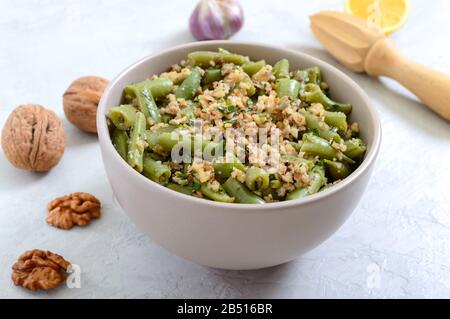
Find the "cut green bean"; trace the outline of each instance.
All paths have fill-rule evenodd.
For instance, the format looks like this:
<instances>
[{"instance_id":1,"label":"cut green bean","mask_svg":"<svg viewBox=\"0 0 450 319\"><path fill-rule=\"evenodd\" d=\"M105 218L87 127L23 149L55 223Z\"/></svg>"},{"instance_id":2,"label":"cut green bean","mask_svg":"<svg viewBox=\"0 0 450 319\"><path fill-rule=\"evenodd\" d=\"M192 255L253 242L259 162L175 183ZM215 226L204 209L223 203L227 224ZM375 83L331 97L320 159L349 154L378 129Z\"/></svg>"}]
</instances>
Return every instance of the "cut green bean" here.
<instances>
[{"instance_id":1,"label":"cut green bean","mask_svg":"<svg viewBox=\"0 0 450 319\"><path fill-rule=\"evenodd\" d=\"M294 79L298 81L303 84L304 83L308 83L309 81L309 75L308 71L304 70L298 70L298 71L294 73Z\"/></svg>"},{"instance_id":2,"label":"cut green bean","mask_svg":"<svg viewBox=\"0 0 450 319\"><path fill-rule=\"evenodd\" d=\"M252 96L256 93L256 89L254 85L252 80L248 74L244 73L243 72L243 77L239 84L240 86L241 84L241 83L245 85L247 89L247 94L250 98Z\"/></svg>"},{"instance_id":3,"label":"cut green bean","mask_svg":"<svg viewBox=\"0 0 450 319\"><path fill-rule=\"evenodd\" d=\"M274 76L278 79L283 78L289 78L289 61L286 59L282 59L275 64L273 68L273 72Z\"/></svg>"},{"instance_id":4,"label":"cut green bean","mask_svg":"<svg viewBox=\"0 0 450 319\"><path fill-rule=\"evenodd\" d=\"M159 123L161 121L159 111L150 90L149 86L144 83L139 83L135 85L126 86L125 90L130 98L133 98L139 109L145 116L146 118L150 118L155 123Z\"/></svg>"},{"instance_id":5,"label":"cut green bean","mask_svg":"<svg viewBox=\"0 0 450 319\"><path fill-rule=\"evenodd\" d=\"M263 190L269 187L269 183L270 181L269 176L265 170L261 168L255 167L251 167L247 169L246 174L246 178L245 182L247 187L251 190L254 191Z\"/></svg>"},{"instance_id":6,"label":"cut green bean","mask_svg":"<svg viewBox=\"0 0 450 319\"><path fill-rule=\"evenodd\" d=\"M229 203L233 203L234 202L234 198L228 195L222 186L219 187L219 191L215 192L209 188L206 184L202 184L200 190L203 195L208 198L214 201Z\"/></svg>"},{"instance_id":7,"label":"cut green bean","mask_svg":"<svg viewBox=\"0 0 450 319\"><path fill-rule=\"evenodd\" d=\"M322 77L320 69L317 67L313 67L305 70L308 74L307 84L308 83L320 85L322 81Z\"/></svg>"},{"instance_id":8,"label":"cut green bean","mask_svg":"<svg viewBox=\"0 0 450 319\"><path fill-rule=\"evenodd\" d=\"M156 140L156 144L157 144L162 147L165 151L170 152L173 148L174 147L184 139L187 137L177 136L176 137L177 133L165 132L167 133L162 133L157 136ZM190 139L190 134L189 137Z\"/></svg>"},{"instance_id":9,"label":"cut green bean","mask_svg":"<svg viewBox=\"0 0 450 319\"><path fill-rule=\"evenodd\" d=\"M278 189L282 187L283 185L281 181L277 179L273 180L271 180L269 184L270 188L273 189Z\"/></svg>"},{"instance_id":10,"label":"cut green bean","mask_svg":"<svg viewBox=\"0 0 450 319\"><path fill-rule=\"evenodd\" d=\"M154 123L158 123L161 121L160 114L155 101L154 100L150 90L146 88L144 88L138 93L137 98L138 105L140 109L146 116L151 118L153 122Z\"/></svg>"},{"instance_id":11,"label":"cut green bean","mask_svg":"<svg viewBox=\"0 0 450 319\"><path fill-rule=\"evenodd\" d=\"M226 54L231 54L231 52L225 49L221 48L219 48L218 51L219 53Z\"/></svg>"},{"instance_id":12,"label":"cut green bean","mask_svg":"<svg viewBox=\"0 0 450 319\"><path fill-rule=\"evenodd\" d=\"M153 153L147 153L152 159L156 161L160 161L162 162L168 160L167 157L160 154L155 153L151 152Z\"/></svg>"},{"instance_id":13,"label":"cut green bean","mask_svg":"<svg viewBox=\"0 0 450 319\"><path fill-rule=\"evenodd\" d=\"M233 170L233 168L235 168L245 172L246 168L244 164L243 164L234 156L232 156L231 161L232 162L228 162L222 163L218 162L214 163L214 171L216 175L217 175L224 180L230 177Z\"/></svg>"},{"instance_id":14,"label":"cut green bean","mask_svg":"<svg viewBox=\"0 0 450 319\"><path fill-rule=\"evenodd\" d=\"M301 145L297 142L290 141L289 144L294 148L296 152L299 152L300 150Z\"/></svg>"},{"instance_id":15,"label":"cut green bean","mask_svg":"<svg viewBox=\"0 0 450 319\"><path fill-rule=\"evenodd\" d=\"M358 138L354 138L344 142L345 147L346 145L346 151L343 153L350 158L355 159L362 157L366 151L367 147L366 146L362 140Z\"/></svg>"},{"instance_id":16,"label":"cut green bean","mask_svg":"<svg viewBox=\"0 0 450 319\"><path fill-rule=\"evenodd\" d=\"M146 130L144 136L147 143L150 149L151 149L157 145L161 134L165 133L169 135L170 138L170 133L177 129L177 127L173 126L165 126L156 131L150 130Z\"/></svg>"},{"instance_id":17,"label":"cut green bean","mask_svg":"<svg viewBox=\"0 0 450 319\"><path fill-rule=\"evenodd\" d=\"M329 144L327 140L309 133L303 135L303 143L301 149L301 151L314 156L319 156L325 159L333 160L336 159L345 161L345 162L353 164L355 162L346 156L341 152L335 149Z\"/></svg>"},{"instance_id":18,"label":"cut green bean","mask_svg":"<svg viewBox=\"0 0 450 319\"><path fill-rule=\"evenodd\" d=\"M225 190L230 196L235 198L235 202L239 203L256 204L263 204L265 201L260 197L253 193L244 185L232 177L229 177L226 182L222 185Z\"/></svg>"},{"instance_id":19,"label":"cut green bean","mask_svg":"<svg viewBox=\"0 0 450 319\"><path fill-rule=\"evenodd\" d=\"M124 88L125 98L128 102L132 102L136 97L136 92L146 87L151 93L154 99L157 99L165 97L168 94L172 92L173 88L173 82L169 79L162 77L151 80L146 80L142 82L133 85L129 85Z\"/></svg>"},{"instance_id":20,"label":"cut green bean","mask_svg":"<svg viewBox=\"0 0 450 319\"><path fill-rule=\"evenodd\" d=\"M152 158L149 154L145 154L143 160L143 172L144 176L145 176L153 181L163 185L167 184L171 175L171 171L169 167L161 162L162 161L157 161Z\"/></svg>"},{"instance_id":21,"label":"cut green bean","mask_svg":"<svg viewBox=\"0 0 450 319\"><path fill-rule=\"evenodd\" d=\"M207 69L203 77L202 83L206 85L214 82L222 80L223 76L222 75L222 71L219 69Z\"/></svg>"},{"instance_id":22,"label":"cut green bean","mask_svg":"<svg viewBox=\"0 0 450 319\"><path fill-rule=\"evenodd\" d=\"M249 62L243 65L242 67L244 72L245 72L250 76L252 76L261 70L266 64L265 60L259 60L261 61L253 62Z\"/></svg>"},{"instance_id":23,"label":"cut green bean","mask_svg":"<svg viewBox=\"0 0 450 319\"><path fill-rule=\"evenodd\" d=\"M145 146L145 138L146 120L145 115L141 112L137 112L136 119L131 131L128 148L128 153L127 160L130 166L139 172L142 172L143 168L143 157Z\"/></svg>"},{"instance_id":24,"label":"cut green bean","mask_svg":"<svg viewBox=\"0 0 450 319\"><path fill-rule=\"evenodd\" d=\"M176 98L183 99L187 100L192 98L199 87L201 82L201 76L198 70L197 69L193 69L190 74L182 83L176 90L175 93Z\"/></svg>"},{"instance_id":25,"label":"cut green bean","mask_svg":"<svg viewBox=\"0 0 450 319\"><path fill-rule=\"evenodd\" d=\"M348 128L346 115L342 112L337 112L325 111L325 122L329 125L337 128L340 132L344 133L346 132Z\"/></svg>"},{"instance_id":26,"label":"cut green bean","mask_svg":"<svg viewBox=\"0 0 450 319\"><path fill-rule=\"evenodd\" d=\"M188 119L193 120L195 119L195 113L194 115L195 110L195 106L193 105L186 107L182 109L181 109L180 113L180 117L182 117L186 116Z\"/></svg>"},{"instance_id":27,"label":"cut green bean","mask_svg":"<svg viewBox=\"0 0 450 319\"><path fill-rule=\"evenodd\" d=\"M307 128L312 129L317 131L319 136L328 141L332 140L338 143L342 143L343 141L342 137L336 132L332 131L329 126L325 123L320 121L317 117L305 110L300 110L299 112L303 115L304 115L306 120Z\"/></svg>"},{"instance_id":28,"label":"cut green bean","mask_svg":"<svg viewBox=\"0 0 450 319\"><path fill-rule=\"evenodd\" d=\"M298 96L300 87L300 83L296 80L292 80L287 78L281 78L283 79L278 79L276 82L276 91L279 97L289 96L293 101L294 100L299 97Z\"/></svg>"},{"instance_id":29,"label":"cut green bean","mask_svg":"<svg viewBox=\"0 0 450 319\"><path fill-rule=\"evenodd\" d=\"M144 138L148 145L150 149L157 145L158 138L160 134L161 133L154 132L150 130L146 130L144 134Z\"/></svg>"},{"instance_id":30,"label":"cut green bean","mask_svg":"<svg viewBox=\"0 0 450 319\"><path fill-rule=\"evenodd\" d=\"M351 170L348 165L345 164L340 162L327 160L324 160L325 166L330 175L332 176L334 180L336 180L343 179L347 177L351 174Z\"/></svg>"},{"instance_id":31,"label":"cut green bean","mask_svg":"<svg viewBox=\"0 0 450 319\"><path fill-rule=\"evenodd\" d=\"M307 187L303 187L295 190L291 192L286 196L286 200L292 200L301 198L305 197L309 195L308 189Z\"/></svg>"},{"instance_id":32,"label":"cut green bean","mask_svg":"<svg viewBox=\"0 0 450 319\"><path fill-rule=\"evenodd\" d=\"M111 108L108 113L108 117L114 125L114 126L120 130L127 130L133 126L136 116L136 109L131 105L123 105Z\"/></svg>"},{"instance_id":33,"label":"cut green bean","mask_svg":"<svg viewBox=\"0 0 450 319\"><path fill-rule=\"evenodd\" d=\"M172 92L173 88L173 82L169 79L161 77L151 80L148 81L149 88L153 97L156 99L162 98L166 96L168 94Z\"/></svg>"},{"instance_id":34,"label":"cut green bean","mask_svg":"<svg viewBox=\"0 0 450 319\"><path fill-rule=\"evenodd\" d=\"M290 193L286 196L286 200L292 200L305 197L306 196L311 195L318 192L322 186L326 183L325 172L323 166L316 165L311 171L310 176L311 181L309 186L300 188Z\"/></svg>"},{"instance_id":35,"label":"cut green bean","mask_svg":"<svg viewBox=\"0 0 450 319\"><path fill-rule=\"evenodd\" d=\"M344 112L342 113L348 114L352 111L352 104L347 104L339 103L335 102L325 95L325 94L321 89L319 85L315 84L307 84L304 88L301 95L301 99L309 103L319 103L323 105L326 110L331 111Z\"/></svg>"},{"instance_id":36,"label":"cut green bean","mask_svg":"<svg viewBox=\"0 0 450 319\"><path fill-rule=\"evenodd\" d=\"M197 51L188 54L188 64L192 66L199 66L204 67L213 66L219 64L228 63L232 63L237 65L241 65L246 63L249 61L248 57L241 55L237 54L220 52L204 51Z\"/></svg>"},{"instance_id":37,"label":"cut green bean","mask_svg":"<svg viewBox=\"0 0 450 319\"><path fill-rule=\"evenodd\" d=\"M166 123L166 124L170 122L174 117L172 115L166 114L162 114L161 117L161 121L162 123Z\"/></svg>"},{"instance_id":38,"label":"cut green bean","mask_svg":"<svg viewBox=\"0 0 450 319\"><path fill-rule=\"evenodd\" d=\"M224 148L224 141L218 142L212 141L202 140L202 146L203 156L205 160L212 162L216 161L219 157L223 156Z\"/></svg>"},{"instance_id":39,"label":"cut green bean","mask_svg":"<svg viewBox=\"0 0 450 319\"><path fill-rule=\"evenodd\" d=\"M115 148L121 157L125 160L127 160L128 146L128 136L126 132L126 131L115 128L112 133L112 142Z\"/></svg>"},{"instance_id":40,"label":"cut green bean","mask_svg":"<svg viewBox=\"0 0 450 319\"><path fill-rule=\"evenodd\" d=\"M298 159L298 161L306 166L308 170L309 171L314 168L315 165L313 161L311 160L306 159L302 158Z\"/></svg>"},{"instance_id":41,"label":"cut green bean","mask_svg":"<svg viewBox=\"0 0 450 319\"><path fill-rule=\"evenodd\" d=\"M173 148L177 145L190 151L190 155L194 155L195 149L199 145L202 152L203 157L211 161L215 160L215 158L221 156L221 149L223 152L223 143L211 141L204 140L201 136L194 136L187 133L183 135L179 135L182 133L174 132L165 132L159 134L155 137L153 134L149 133L149 138L162 148L165 152L171 152ZM188 154L183 154L186 156Z\"/></svg>"},{"instance_id":42,"label":"cut green bean","mask_svg":"<svg viewBox=\"0 0 450 319\"><path fill-rule=\"evenodd\" d=\"M194 190L192 187L186 185L184 186L178 184L172 183L170 183L166 186L170 189L178 192L181 193L188 195L192 195L192 194Z\"/></svg>"},{"instance_id":43,"label":"cut green bean","mask_svg":"<svg viewBox=\"0 0 450 319\"><path fill-rule=\"evenodd\" d=\"M317 165L312 169L311 174L311 183L308 189L310 195L318 192L322 186L326 183L325 172L324 167L321 165Z\"/></svg>"}]
</instances>

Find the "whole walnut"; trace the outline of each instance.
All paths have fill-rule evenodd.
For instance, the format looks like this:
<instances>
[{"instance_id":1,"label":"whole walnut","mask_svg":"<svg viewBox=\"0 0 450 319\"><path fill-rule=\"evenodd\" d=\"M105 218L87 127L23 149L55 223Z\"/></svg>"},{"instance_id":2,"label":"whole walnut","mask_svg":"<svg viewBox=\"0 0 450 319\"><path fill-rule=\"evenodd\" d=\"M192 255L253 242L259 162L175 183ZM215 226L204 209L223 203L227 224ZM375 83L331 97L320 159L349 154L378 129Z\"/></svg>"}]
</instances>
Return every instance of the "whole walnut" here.
<instances>
[{"instance_id":1,"label":"whole walnut","mask_svg":"<svg viewBox=\"0 0 450 319\"><path fill-rule=\"evenodd\" d=\"M63 96L64 111L67 118L70 122L83 131L95 133L97 132L96 123L96 115L99 102L104 91L108 85L109 81L100 77L94 76L86 76L78 79L73 82L66 91Z\"/></svg>"},{"instance_id":2,"label":"whole walnut","mask_svg":"<svg viewBox=\"0 0 450 319\"><path fill-rule=\"evenodd\" d=\"M8 160L17 168L40 172L49 170L59 162L63 154L66 141L66 135L62 123L55 113L39 105L29 104L17 107L9 116L2 131L2 147Z\"/></svg>"}]
</instances>

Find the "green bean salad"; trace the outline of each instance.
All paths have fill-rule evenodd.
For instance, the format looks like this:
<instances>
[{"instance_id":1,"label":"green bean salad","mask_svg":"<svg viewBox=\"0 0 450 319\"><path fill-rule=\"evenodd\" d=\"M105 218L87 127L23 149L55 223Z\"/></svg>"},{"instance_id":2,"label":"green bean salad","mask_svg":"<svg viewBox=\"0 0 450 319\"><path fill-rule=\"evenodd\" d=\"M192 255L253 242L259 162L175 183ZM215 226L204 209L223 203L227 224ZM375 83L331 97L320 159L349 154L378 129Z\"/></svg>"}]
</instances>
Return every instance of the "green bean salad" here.
<instances>
[{"instance_id":1,"label":"green bean salad","mask_svg":"<svg viewBox=\"0 0 450 319\"><path fill-rule=\"evenodd\" d=\"M134 169L153 181L181 193L220 202L255 204L297 199L322 191L350 175L359 166L366 150L365 144L359 137L358 123L348 121L353 105L334 101L329 95L330 88L324 81L319 67L291 70L287 59L282 59L272 66L263 60L253 61L245 56L219 49L218 52L200 51L189 53L186 60L172 66L165 72L138 83L129 85L124 88L122 105L111 108L107 115L112 143L122 158Z\"/></svg>"}]
</instances>

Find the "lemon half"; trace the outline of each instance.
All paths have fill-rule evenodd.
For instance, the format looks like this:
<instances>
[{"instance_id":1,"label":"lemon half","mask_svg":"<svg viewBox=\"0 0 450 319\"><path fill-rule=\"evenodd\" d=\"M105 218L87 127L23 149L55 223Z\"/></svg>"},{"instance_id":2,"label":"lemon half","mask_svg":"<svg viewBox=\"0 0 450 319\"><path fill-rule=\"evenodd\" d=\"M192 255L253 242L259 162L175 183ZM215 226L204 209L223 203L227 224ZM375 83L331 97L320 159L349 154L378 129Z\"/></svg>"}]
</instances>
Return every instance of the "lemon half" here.
<instances>
[{"instance_id":1,"label":"lemon half","mask_svg":"<svg viewBox=\"0 0 450 319\"><path fill-rule=\"evenodd\" d=\"M390 34L401 28L409 16L410 10L410 4L409 0L345 0L345 12L351 14L364 18L370 24L380 27L385 34Z\"/></svg>"}]
</instances>

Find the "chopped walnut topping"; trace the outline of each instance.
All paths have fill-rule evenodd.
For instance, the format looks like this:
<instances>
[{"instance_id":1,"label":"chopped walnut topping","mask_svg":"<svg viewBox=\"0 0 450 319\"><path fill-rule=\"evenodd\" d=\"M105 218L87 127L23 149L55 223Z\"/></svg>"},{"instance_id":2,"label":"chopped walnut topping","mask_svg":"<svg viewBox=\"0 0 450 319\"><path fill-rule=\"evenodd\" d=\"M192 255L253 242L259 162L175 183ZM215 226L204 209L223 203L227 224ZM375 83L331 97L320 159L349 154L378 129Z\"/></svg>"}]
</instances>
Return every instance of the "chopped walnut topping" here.
<instances>
[{"instance_id":1,"label":"chopped walnut topping","mask_svg":"<svg viewBox=\"0 0 450 319\"><path fill-rule=\"evenodd\" d=\"M260 69L257 73L253 75L253 79L256 81L261 82L267 82L274 79L274 77L271 71L271 67L267 65L266 66Z\"/></svg>"},{"instance_id":2,"label":"chopped walnut topping","mask_svg":"<svg viewBox=\"0 0 450 319\"><path fill-rule=\"evenodd\" d=\"M169 121L169 124L174 125L178 125L186 123L188 121L188 117L186 116L181 116L183 117L173 119Z\"/></svg>"},{"instance_id":3,"label":"chopped walnut topping","mask_svg":"<svg viewBox=\"0 0 450 319\"><path fill-rule=\"evenodd\" d=\"M318 103L313 103L308 109L309 112L317 117L321 120L323 121L325 116L325 110L322 104Z\"/></svg>"},{"instance_id":4,"label":"chopped walnut topping","mask_svg":"<svg viewBox=\"0 0 450 319\"><path fill-rule=\"evenodd\" d=\"M273 198L272 194L268 194L270 195L266 195L264 198L265 201L268 202L272 202L274 201Z\"/></svg>"},{"instance_id":5,"label":"chopped walnut topping","mask_svg":"<svg viewBox=\"0 0 450 319\"><path fill-rule=\"evenodd\" d=\"M300 127L306 125L306 121L305 117L301 114L297 112L296 112L291 115L293 123Z\"/></svg>"},{"instance_id":6,"label":"chopped walnut topping","mask_svg":"<svg viewBox=\"0 0 450 319\"><path fill-rule=\"evenodd\" d=\"M241 71L237 69L236 69L231 72L224 78L224 82L230 86L230 87L234 87L237 84L243 79L244 75L243 71Z\"/></svg>"},{"instance_id":7,"label":"chopped walnut topping","mask_svg":"<svg viewBox=\"0 0 450 319\"><path fill-rule=\"evenodd\" d=\"M48 251L40 250L32 250L26 252L20 256L16 262L12 267L12 280L15 285L19 285L30 290L35 291L41 289L45 290L55 288L63 282L65 278L64 272L68 269L70 263L61 256Z\"/></svg>"},{"instance_id":8,"label":"chopped walnut topping","mask_svg":"<svg viewBox=\"0 0 450 319\"><path fill-rule=\"evenodd\" d=\"M287 192L286 188L282 187L277 190L277 195L281 197L284 197L285 196Z\"/></svg>"},{"instance_id":9,"label":"chopped walnut topping","mask_svg":"<svg viewBox=\"0 0 450 319\"><path fill-rule=\"evenodd\" d=\"M166 97L168 97L169 101L168 105L166 107L162 107L160 110L162 114L178 115L181 111L182 106L181 105L182 102L176 98L174 94L170 94Z\"/></svg>"},{"instance_id":10,"label":"chopped walnut topping","mask_svg":"<svg viewBox=\"0 0 450 319\"><path fill-rule=\"evenodd\" d=\"M193 173L194 176L198 179L200 183L205 183L209 181L210 180L214 179L214 174L213 167L212 163L208 162L203 162L199 163L194 163L190 166L188 170Z\"/></svg>"},{"instance_id":11,"label":"chopped walnut topping","mask_svg":"<svg viewBox=\"0 0 450 319\"><path fill-rule=\"evenodd\" d=\"M360 132L359 125L357 122L355 122L350 125L350 130L355 133L359 133Z\"/></svg>"},{"instance_id":12,"label":"chopped walnut topping","mask_svg":"<svg viewBox=\"0 0 450 319\"><path fill-rule=\"evenodd\" d=\"M333 141L331 144L331 146L335 149L339 151L345 152L347 149L347 148L345 144L341 144Z\"/></svg>"},{"instance_id":13,"label":"chopped walnut topping","mask_svg":"<svg viewBox=\"0 0 450 319\"><path fill-rule=\"evenodd\" d=\"M151 127L150 128L151 131L156 132L157 132L164 128L169 126L168 124L164 123L159 123L157 124L156 124Z\"/></svg>"},{"instance_id":14,"label":"chopped walnut topping","mask_svg":"<svg viewBox=\"0 0 450 319\"><path fill-rule=\"evenodd\" d=\"M246 174L242 171L234 167L232 171L231 176L232 177L239 181L239 182L244 183L246 178Z\"/></svg>"},{"instance_id":15,"label":"chopped walnut topping","mask_svg":"<svg viewBox=\"0 0 450 319\"><path fill-rule=\"evenodd\" d=\"M161 77L169 79L174 83L179 83L181 82L189 76L191 72L191 70L187 68L184 68L180 71L178 71L173 68L172 67L173 70L169 72L162 73L160 76Z\"/></svg>"},{"instance_id":16,"label":"chopped walnut topping","mask_svg":"<svg viewBox=\"0 0 450 319\"><path fill-rule=\"evenodd\" d=\"M224 64L223 65L221 71L224 76L229 74L233 71L234 67L234 64L230 63L226 63Z\"/></svg>"},{"instance_id":17,"label":"chopped walnut topping","mask_svg":"<svg viewBox=\"0 0 450 319\"><path fill-rule=\"evenodd\" d=\"M189 182L185 176L183 176L183 173L179 171L178 171L176 172L175 172L173 177L172 178L173 181L178 184L183 186L188 184Z\"/></svg>"},{"instance_id":18,"label":"chopped walnut topping","mask_svg":"<svg viewBox=\"0 0 450 319\"><path fill-rule=\"evenodd\" d=\"M219 182L215 180L212 180L214 181L208 183L208 188L214 192L219 192L220 188L220 186L221 186Z\"/></svg>"},{"instance_id":19,"label":"chopped walnut topping","mask_svg":"<svg viewBox=\"0 0 450 319\"><path fill-rule=\"evenodd\" d=\"M91 219L95 219L100 217L100 211L101 205L98 199L92 195L87 193L77 192L55 199L48 204L48 208L47 223L55 227L65 229L70 229L76 225L82 226L88 224Z\"/></svg>"}]
</instances>

